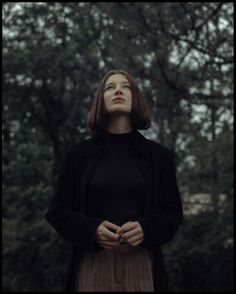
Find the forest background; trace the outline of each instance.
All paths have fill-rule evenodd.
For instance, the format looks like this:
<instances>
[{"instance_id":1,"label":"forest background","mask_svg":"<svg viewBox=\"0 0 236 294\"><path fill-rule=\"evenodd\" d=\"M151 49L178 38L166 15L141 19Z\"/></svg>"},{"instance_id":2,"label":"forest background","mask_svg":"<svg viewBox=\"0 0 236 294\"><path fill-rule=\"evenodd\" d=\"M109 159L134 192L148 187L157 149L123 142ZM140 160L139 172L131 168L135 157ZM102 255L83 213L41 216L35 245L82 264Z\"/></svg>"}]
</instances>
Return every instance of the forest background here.
<instances>
[{"instance_id":1,"label":"forest background","mask_svg":"<svg viewBox=\"0 0 236 294\"><path fill-rule=\"evenodd\" d=\"M184 221L173 241L162 247L166 263L171 291L233 291L233 82L233 22L234 2L92 2L4 2L2 8L3 38L2 56L3 114L2 118L3 174L3 211L2 215L3 237L3 291L58 291L63 290L67 259L68 243L58 235L43 218L53 193L59 166L67 149L73 144L89 137L89 131L86 125L87 112L100 80L107 71L113 68L123 68L133 75L149 104L152 114L152 127L142 132L146 137L169 147L175 154L177 174L184 210Z\"/></svg>"}]
</instances>

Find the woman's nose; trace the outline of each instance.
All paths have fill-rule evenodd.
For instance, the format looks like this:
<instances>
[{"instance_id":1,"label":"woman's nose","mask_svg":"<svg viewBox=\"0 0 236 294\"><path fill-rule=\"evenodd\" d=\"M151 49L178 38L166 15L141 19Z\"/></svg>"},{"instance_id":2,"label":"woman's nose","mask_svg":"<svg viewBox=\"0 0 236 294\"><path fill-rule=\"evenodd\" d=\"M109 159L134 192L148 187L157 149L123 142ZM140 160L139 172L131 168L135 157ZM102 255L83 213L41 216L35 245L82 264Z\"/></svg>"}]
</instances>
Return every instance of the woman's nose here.
<instances>
[{"instance_id":1,"label":"woman's nose","mask_svg":"<svg viewBox=\"0 0 236 294\"><path fill-rule=\"evenodd\" d=\"M119 89L117 89L116 92L117 96L119 94L122 94L121 90Z\"/></svg>"}]
</instances>

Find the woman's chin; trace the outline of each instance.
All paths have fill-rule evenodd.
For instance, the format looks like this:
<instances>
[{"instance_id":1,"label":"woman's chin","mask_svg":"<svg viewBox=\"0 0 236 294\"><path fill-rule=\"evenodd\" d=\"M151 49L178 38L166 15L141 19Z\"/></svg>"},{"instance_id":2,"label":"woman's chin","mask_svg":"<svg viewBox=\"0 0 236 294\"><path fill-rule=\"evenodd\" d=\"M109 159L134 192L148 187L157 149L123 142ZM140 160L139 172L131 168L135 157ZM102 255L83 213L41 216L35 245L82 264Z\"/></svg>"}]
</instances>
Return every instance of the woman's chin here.
<instances>
[{"instance_id":1,"label":"woman's chin","mask_svg":"<svg viewBox=\"0 0 236 294\"><path fill-rule=\"evenodd\" d=\"M115 113L119 114L123 113L124 114L129 114L132 112L128 109L123 108L125 107L116 107L109 111L109 114L115 114Z\"/></svg>"}]
</instances>

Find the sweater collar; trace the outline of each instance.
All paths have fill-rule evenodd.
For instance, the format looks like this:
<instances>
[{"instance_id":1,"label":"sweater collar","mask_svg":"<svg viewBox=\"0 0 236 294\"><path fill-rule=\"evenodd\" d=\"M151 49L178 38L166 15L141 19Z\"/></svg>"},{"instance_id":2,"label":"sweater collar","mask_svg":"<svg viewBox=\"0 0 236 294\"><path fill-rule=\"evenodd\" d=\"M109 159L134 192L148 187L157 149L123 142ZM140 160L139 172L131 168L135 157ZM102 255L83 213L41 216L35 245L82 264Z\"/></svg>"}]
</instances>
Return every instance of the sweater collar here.
<instances>
[{"instance_id":1,"label":"sweater collar","mask_svg":"<svg viewBox=\"0 0 236 294\"><path fill-rule=\"evenodd\" d=\"M85 155L87 157L89 157L103 151L103 152L108 151L106 140L105 136L106 136L105 132L102 132L95 135L90 139L93 140L89 142L92 142L86 146ZM148 159L148 140L137 130L136 129L132 135L133 137L131 143L131 152L132 152L136 155L140 155Z\"/></svg>"}]
</instances>

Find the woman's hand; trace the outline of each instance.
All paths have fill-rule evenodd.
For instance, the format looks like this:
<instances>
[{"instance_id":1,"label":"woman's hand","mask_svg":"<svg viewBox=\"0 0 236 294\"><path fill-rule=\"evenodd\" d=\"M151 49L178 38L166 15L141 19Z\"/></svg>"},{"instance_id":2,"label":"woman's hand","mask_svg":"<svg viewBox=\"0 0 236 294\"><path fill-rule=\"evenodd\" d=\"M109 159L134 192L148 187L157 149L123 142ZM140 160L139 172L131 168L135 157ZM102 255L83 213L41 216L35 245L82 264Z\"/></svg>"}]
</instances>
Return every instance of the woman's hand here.
<instances>
[{"instance_id":1,"label":"woman's hand","mask_svg":"<svg viewBox=\"0 0 236 294\"><path fill-rule=\"evenodd\" d=\"M135 222L130 221L126 223L120 228L115 232L120 235L122 239L123 239L128 243L133 246L137 246L144 241L144 233L142 228L138 221L133 221Z\"/></svg>"},{"instance_id":2,"label":"woman's hand","mask_svg":"<svg viewBox=\"0 0 236 294\"><path fill-rule=\"evenodd\" d=\"M96 231L96 238L99 245L106 249L111 249L115 246L119 244L119 240L120 238L119 234L111 232L113 231L115 232L120 229L120 227L108 221L103 221L98 227Z\"/></svg>"}]
</instances>

